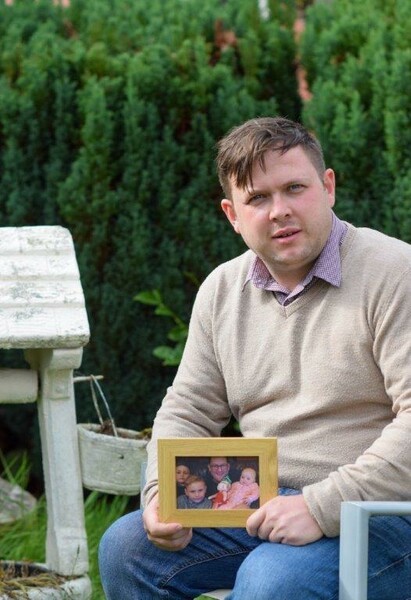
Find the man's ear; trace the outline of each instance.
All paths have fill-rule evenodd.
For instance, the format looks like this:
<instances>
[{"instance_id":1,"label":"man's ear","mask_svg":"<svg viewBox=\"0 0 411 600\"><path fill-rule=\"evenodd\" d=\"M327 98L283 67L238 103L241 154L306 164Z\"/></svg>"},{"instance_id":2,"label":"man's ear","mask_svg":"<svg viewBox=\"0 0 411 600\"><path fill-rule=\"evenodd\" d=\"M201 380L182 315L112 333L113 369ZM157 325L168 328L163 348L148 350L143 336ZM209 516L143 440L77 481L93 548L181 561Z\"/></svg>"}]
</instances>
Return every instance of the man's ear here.
<instances>
[{"instance_id":1,"label":"man's ear","mask_svg":"<svg viewBox=\"0 0 411 600\"><path fill-rule=\"evenodd\" d=\"M335 189L336 185L335 180L335 172L331 169L327 169L324 174L324 187L327 193L328 197L328 203L330 207L333 207L335 202Z\"/></svg>"},{"instance_id":2,"label":"man's ear","mask_svg":"<svg viewBox=\"0 0 411 600\"><path fill-rule=\"evenodd\" d=\"M240 234L239 226L237 220L235 209L232 201L228 199L223 199L221 202L221 207L227 218L230 222L234 229L236 233Z\"/></svg>"}]
</instances>

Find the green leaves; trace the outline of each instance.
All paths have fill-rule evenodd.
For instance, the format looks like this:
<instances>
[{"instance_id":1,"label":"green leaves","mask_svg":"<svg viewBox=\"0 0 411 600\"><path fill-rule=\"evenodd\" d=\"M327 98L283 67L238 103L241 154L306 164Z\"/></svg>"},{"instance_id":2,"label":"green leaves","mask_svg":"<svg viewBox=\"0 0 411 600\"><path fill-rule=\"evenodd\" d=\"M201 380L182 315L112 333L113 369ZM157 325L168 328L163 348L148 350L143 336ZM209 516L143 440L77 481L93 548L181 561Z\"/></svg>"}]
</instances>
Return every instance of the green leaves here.
<instances>
[{"instance_id":1,"label":"green leaves","mask_svg":"<svg viewBox=\"0 0 411 600\"><path fill-rule=\"evenodd\" d=\"M0 213L3 225L60 224L69 228L74 239L91 329L91 340L83 355L83 371L103 373L118 419L128 421L134 430L150 425L174 371L159 367L158 355L163 363L174 367L179 364L187 333L187 323L198 282L185 274L194 272L200 281L218 264L242 252L245 246L228 226L219 206L221 194L214 164L217 140L236 124L248 118L279 112L298 119L299 103L294 75L293 2L271 2L272 17L262 20L256 0L149 0L72 0L66 9L48 0L0 3ZM78 390L78 419L87 418L88 399L82 390ZM134 303L135 290L161 290L162 297L152 292Z\"/></svg>"},{"instance_id":2,"label":"green leaves","mask_svg":"<svg viewBox=\"0 0 411 600\"><path fill-rule=\"evenodd\" d=\"M307 72L314 98L306 104L303 111L303 122L313 129L322 142L327 162L337 173L337 196L336 211L339 216L357 225L372 227L411 242L411 231L409 224L409 182L411 129L409 119L411 100L407 85L411 71L410 49L405 45L405 33L411 30L411 4L402 2L367 0L359 3L352 0L342 0L338 2L316 4L307 11L306 28L302 42L302 59Z\"/></svg>"},{"instance_id":3,"label":"green leaves","mask_svg":"<svg viewBox=\"0 0 411 600\"><path fill-rule=\"evenodd\" d=\"M174 321L175 325L168 331L167 338L171 341L175 342L175 347L162 345L153 349L153 354L162 361L163 366L178 366L180 363L188 333L188 325L172 310L164 303L162 296L159 290L142 291L133 298L138 302L155 307L154 314L160 316L169 317Z\"/></svg>"}]
</instances>

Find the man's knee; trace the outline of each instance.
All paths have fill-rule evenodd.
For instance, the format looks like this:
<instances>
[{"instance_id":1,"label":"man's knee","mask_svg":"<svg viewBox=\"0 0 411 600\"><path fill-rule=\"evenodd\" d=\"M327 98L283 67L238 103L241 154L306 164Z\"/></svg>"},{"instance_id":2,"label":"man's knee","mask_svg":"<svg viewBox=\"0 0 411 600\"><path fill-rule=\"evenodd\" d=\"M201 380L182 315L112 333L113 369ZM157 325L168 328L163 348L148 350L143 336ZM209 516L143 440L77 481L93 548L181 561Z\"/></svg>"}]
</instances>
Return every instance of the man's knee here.
<instances>
[{"instance_id":1,"label":"man's knee","mask_svg":"<svg viewBox=\"0 0 411 600\"><path fill-rule=\"evenodd\" d=\"M116 570L119 566L124 565L126 559L133 555L138 544L139 536L144 541L146 537L142 524L141 514L137 513L131 513L114 522L106 531L102 537L99 546L99 559L100 569L103 573L107 571Z\"/></svg>"},{"instance_id":2,"label":"man's knee","mask_svg":"<svg viewBox=\"0 0 411 600\"><path fill-rule=\"evenodd\" d=\"M317 543L299 547L295 547L277 544L263 544L250 553L239 568L232 597L232 600L245 600L251 598L258 598L258 600L282 600L286 598L295 598L307 600L320 600L338 597L338 542L324 539L321 544Z\"/></svg>"},{"instance_id":3,"label":"man's knee","mask_svg":"<svg viewBox=\"0 0 411 600\"><path fill-rule=\"evenodd\" d=\"M288 598L302 598L302 596L297 596L295 588L291 586L289 570L278 569L276 565L272 564L268 567L266 563L253 557L251 553L244 561L238 571L232 598L232 600L244 600L251 598L258 598L258 600L270 600Z\"/></svg>"}]
</instances>

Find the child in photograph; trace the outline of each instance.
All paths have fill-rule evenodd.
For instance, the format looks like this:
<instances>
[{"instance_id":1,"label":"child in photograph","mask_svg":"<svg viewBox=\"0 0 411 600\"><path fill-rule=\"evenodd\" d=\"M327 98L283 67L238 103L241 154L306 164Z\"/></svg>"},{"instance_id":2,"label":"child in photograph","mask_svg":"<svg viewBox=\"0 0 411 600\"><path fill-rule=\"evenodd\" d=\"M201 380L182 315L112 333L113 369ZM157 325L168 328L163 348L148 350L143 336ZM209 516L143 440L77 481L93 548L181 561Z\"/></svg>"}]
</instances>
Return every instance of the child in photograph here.
<instances>
[{"instance_id":1,"label":"child in photograph","mask_svg":"<svg viewBox=\"0 0 411 600\"><path fill-rule=\"evenodd\" d=\"M177 498L177 509L212 509L212 502L206 495L207 488L204 479L195 475L190 475L185 482L185 493Z\"/></svg>"},{"instance_id":2,"label":"child in photograph","mask_svg":"<svg viewBox=\"0 0 411 600\"><path fill-rule=\"evenodd\" d=\"M185 493L185 483L188 477L191 475L190 468L184 463L178 462L176 468L176 491L177 497L180 495Z\"/></svg>"},{"instance_id":3,"label":"child in photograph","mask_svg":"<svg viewBox=\"0 0 411 600\"><path fill-rule=\"evenodd\" d=\"M228 492L228 497L227 502L219 506L219 510L230 509L242 509L249 508L251 504L257 500L260 494L258 482L256 482L257 474L255 469L250 467L242 469L240 480L232 484L231 488Z\"/></svg>"}]
</instances>

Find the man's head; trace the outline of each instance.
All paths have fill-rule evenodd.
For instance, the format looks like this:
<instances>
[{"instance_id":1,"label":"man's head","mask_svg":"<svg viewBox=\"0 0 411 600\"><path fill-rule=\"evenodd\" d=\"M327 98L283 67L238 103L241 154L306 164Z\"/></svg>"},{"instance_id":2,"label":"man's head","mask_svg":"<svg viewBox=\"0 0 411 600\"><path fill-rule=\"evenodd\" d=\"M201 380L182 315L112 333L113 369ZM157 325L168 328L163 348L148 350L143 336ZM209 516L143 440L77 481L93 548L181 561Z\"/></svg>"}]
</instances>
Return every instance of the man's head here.
<instances>
[{"instance_id":1,"label":"man's head","mask_svg":"<svg viewBox=\"0 0 411 600\"><path fill-rule=\"evenodd\" d=\"M205 481L201 477L194 475L190 475L186 480L184 486L186 495L191 501L195 503L199 503L203 501L205 497L207 488Z\"/></svg>"},{"instance_id":2,"label":"man's head","mask_svg":"<svg viewBox=\"0 0 411 600\"><path fill-rule=\"evenodd\" d=\"M325 166L322 149L318 140L300 124L281 117L263 117L249 120L239 126L232 129L218 144L217 169L220 183L227 198L231 198L231 184L232 178L239 188L252 187L252 174L254 166L258 163L264 170L265 156L268 151L276 150L283 154L295 147L301 146L322 179L325 171Z\"/></svg>"},{"instance_id":3,"label":"man's head","mask_svg":"<svg viewBox=\"0 0 411 600\"><path fill-rule=\"evenodd\" d=\"M219 144L218 164L220 180L227 195L221 202L221 207L236 233L240 234L247 246L262 260L272 277L287 290L292 291L305 278L327 242L332 226L332 209L335 199L335 177L332 169L325 169L320 146L316 139L300 125L286 119L276 118L266 118L249 121L230 132Z\"/></svg>"},{"instance_id":4,"label":"man's head","mask_svg":"<svg viewBox=\"0 0 411 600\"><path fill-rule=\"evenodd\" d=\"M226 457L211 457L209 461L208 468L211 475L214 481L219 482L228 475L230 469L230 465Z\"/></svg>"}]
</instances>

